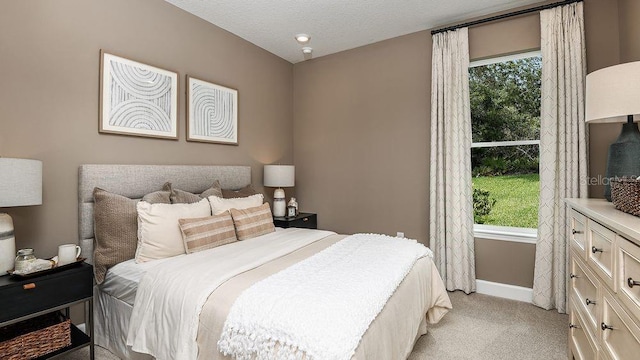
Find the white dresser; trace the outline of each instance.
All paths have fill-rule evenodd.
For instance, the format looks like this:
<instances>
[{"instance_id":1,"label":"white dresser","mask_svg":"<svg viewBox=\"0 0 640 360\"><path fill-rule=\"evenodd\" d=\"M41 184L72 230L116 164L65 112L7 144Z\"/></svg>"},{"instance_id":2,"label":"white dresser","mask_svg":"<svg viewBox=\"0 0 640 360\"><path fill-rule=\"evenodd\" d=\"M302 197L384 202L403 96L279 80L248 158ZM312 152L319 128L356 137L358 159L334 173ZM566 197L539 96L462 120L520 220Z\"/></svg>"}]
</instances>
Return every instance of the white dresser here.
<instances>
[{"instance_id":1,"label":"white dresser","mask_svg":"<svg viewBox=\"0 0 640 360\"><path fill-rule=\"evenodd\" d=\"M571 235L569 242L570 251L569 274L569 307L570 321L569 339L570 355L576 359L633 360L640 359L640 218L616 210L611 203L600 199L567 199L566 202L570 209L568 218Z\"/></svg>"}]
</instances>

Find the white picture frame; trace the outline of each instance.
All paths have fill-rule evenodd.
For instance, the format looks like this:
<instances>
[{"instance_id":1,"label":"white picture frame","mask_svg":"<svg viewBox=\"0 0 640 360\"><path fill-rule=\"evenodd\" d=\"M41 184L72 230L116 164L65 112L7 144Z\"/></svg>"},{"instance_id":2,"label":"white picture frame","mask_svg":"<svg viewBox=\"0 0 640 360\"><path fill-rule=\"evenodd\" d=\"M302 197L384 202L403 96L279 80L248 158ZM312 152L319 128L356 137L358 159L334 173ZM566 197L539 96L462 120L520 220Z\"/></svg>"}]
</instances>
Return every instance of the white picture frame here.
<instances>
[{"instance_id":1,"label":"white picture frame","mask_svg":"<svg viewBox=\"0 0 640 360\"><path fill-rule=\"evenodd\" d=\"M178 135L178 73L142 63L111 54L100 50L100 98L99 121L99 133L160 138L178 140Z\"/></svg>"},{"instance_id":2,"label":"white picture frame","mask_svg":"<svg viewBox=\"0 0 640 360\"><path fill-rule=\"evenodd\" d=\"M238 145L238 91L233 89L202 80L187 75L187 141L214 143L232 145Z\"/></svg>"}]
</instances>

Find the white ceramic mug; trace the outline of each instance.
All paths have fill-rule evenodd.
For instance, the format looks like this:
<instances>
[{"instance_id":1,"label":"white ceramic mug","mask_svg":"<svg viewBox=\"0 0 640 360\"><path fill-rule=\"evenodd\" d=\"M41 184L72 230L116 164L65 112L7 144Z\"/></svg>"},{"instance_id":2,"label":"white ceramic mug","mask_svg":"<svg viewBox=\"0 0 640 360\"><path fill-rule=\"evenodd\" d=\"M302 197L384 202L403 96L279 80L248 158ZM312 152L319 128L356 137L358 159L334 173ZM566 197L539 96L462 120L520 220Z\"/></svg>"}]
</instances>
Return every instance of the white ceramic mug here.
<instances>
[{"instance_id":1,"label":"white ceramic mug","mask_svg":"<svg viewBox=\"0 0 640 360\"><path fill-rule=\"evenodd\" d=\"M74 244L65 244L58 247L58 266L60 266L71 263L75 262L80 255L81 251L81 247Z\"/></svg>"}]
</instances>

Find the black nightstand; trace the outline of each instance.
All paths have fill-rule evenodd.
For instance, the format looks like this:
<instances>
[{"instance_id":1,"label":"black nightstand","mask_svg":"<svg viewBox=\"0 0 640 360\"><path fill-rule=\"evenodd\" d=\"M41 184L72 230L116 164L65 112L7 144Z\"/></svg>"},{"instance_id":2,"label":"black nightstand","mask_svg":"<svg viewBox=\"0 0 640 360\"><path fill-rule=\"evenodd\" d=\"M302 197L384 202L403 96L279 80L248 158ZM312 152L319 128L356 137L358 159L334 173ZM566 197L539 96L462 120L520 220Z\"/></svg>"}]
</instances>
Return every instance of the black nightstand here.
<instances>
[{"instance_id":1,"label":"black nightstand","mask_svg":"<svg viewBox=\"0 0 640 360\"><path fill-rule=\"evenodd\" d=\"M274 224L276 227L287 228L294 227L298 228L302 228L317 229L317 214L311 213L304 213L300 212L298 216L292 218L284 217L274 217Z\"/></svg>"},{"instance_id":2,"label":"black nightstand","mask_svg":"<svg viewBox=\"0 0 640 360\"><path fill-rule=\"evenodd\" d=\"M21 279L5 276L0 276L0 327L2 327L51 312L62 311L69 318L69 307L75 304L84 303L85 307L85 322L87 335L71 323L71 345L44 356L44 358L51 358L77 349L86 346L90 346L90 358L94 360L93 319L93 266L83 263L74 267L31 278Z\"/></svg>"}]
</instances>

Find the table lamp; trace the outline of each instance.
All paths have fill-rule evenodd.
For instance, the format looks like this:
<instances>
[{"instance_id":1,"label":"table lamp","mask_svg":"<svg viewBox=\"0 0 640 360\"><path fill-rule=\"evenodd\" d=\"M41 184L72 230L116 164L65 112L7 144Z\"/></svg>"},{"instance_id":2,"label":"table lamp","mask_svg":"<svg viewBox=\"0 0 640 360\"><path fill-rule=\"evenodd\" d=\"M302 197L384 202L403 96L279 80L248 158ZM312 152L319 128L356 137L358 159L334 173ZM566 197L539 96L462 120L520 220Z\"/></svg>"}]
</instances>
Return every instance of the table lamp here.
<instances>
[{"instance_id":1,"label":"table lamp","mask_svg":"<svg viewBox=\"0 0 640 360\"><path fill-rule=\"evenodd\" d=\"M40 205L42 204L42 162L37 160L6 158L0 158L0 207L10 207ZM0 275L4 275L9 270L14 269L14 262L16 254L14 231L12 219L7 213L0 213Z\"/></svg>"},{"instance_id":2,"label":"table lamp","mask_svg":"<svg viewBox=\"0 0 640 360\"><path fill-rule=\"evenodd\" d=\"M627 176L634 178L640 176L640 132L634 121L640 121L640 65L640 61L612 66L595 71L586 76L586 102L585 121L590 122L624 122L621 132L615 142L610 144L607 161L605 192L604 197L611 202L611 191L610 182L612 178Z\"/></svg>"},{"instance_id":3,"label":"table lamp","mask_svg":"<svg viewBox=\"0 0 640 360\"><path fill-rule=\"evenodd\" d=\"M264 186L278 188L274 191L273 202L273 215L276 217L285 217L286 208L285 193L282 187L291 187L295 186L295 167L292 165L264 165Z\"/></svg>"}]
</instances>

